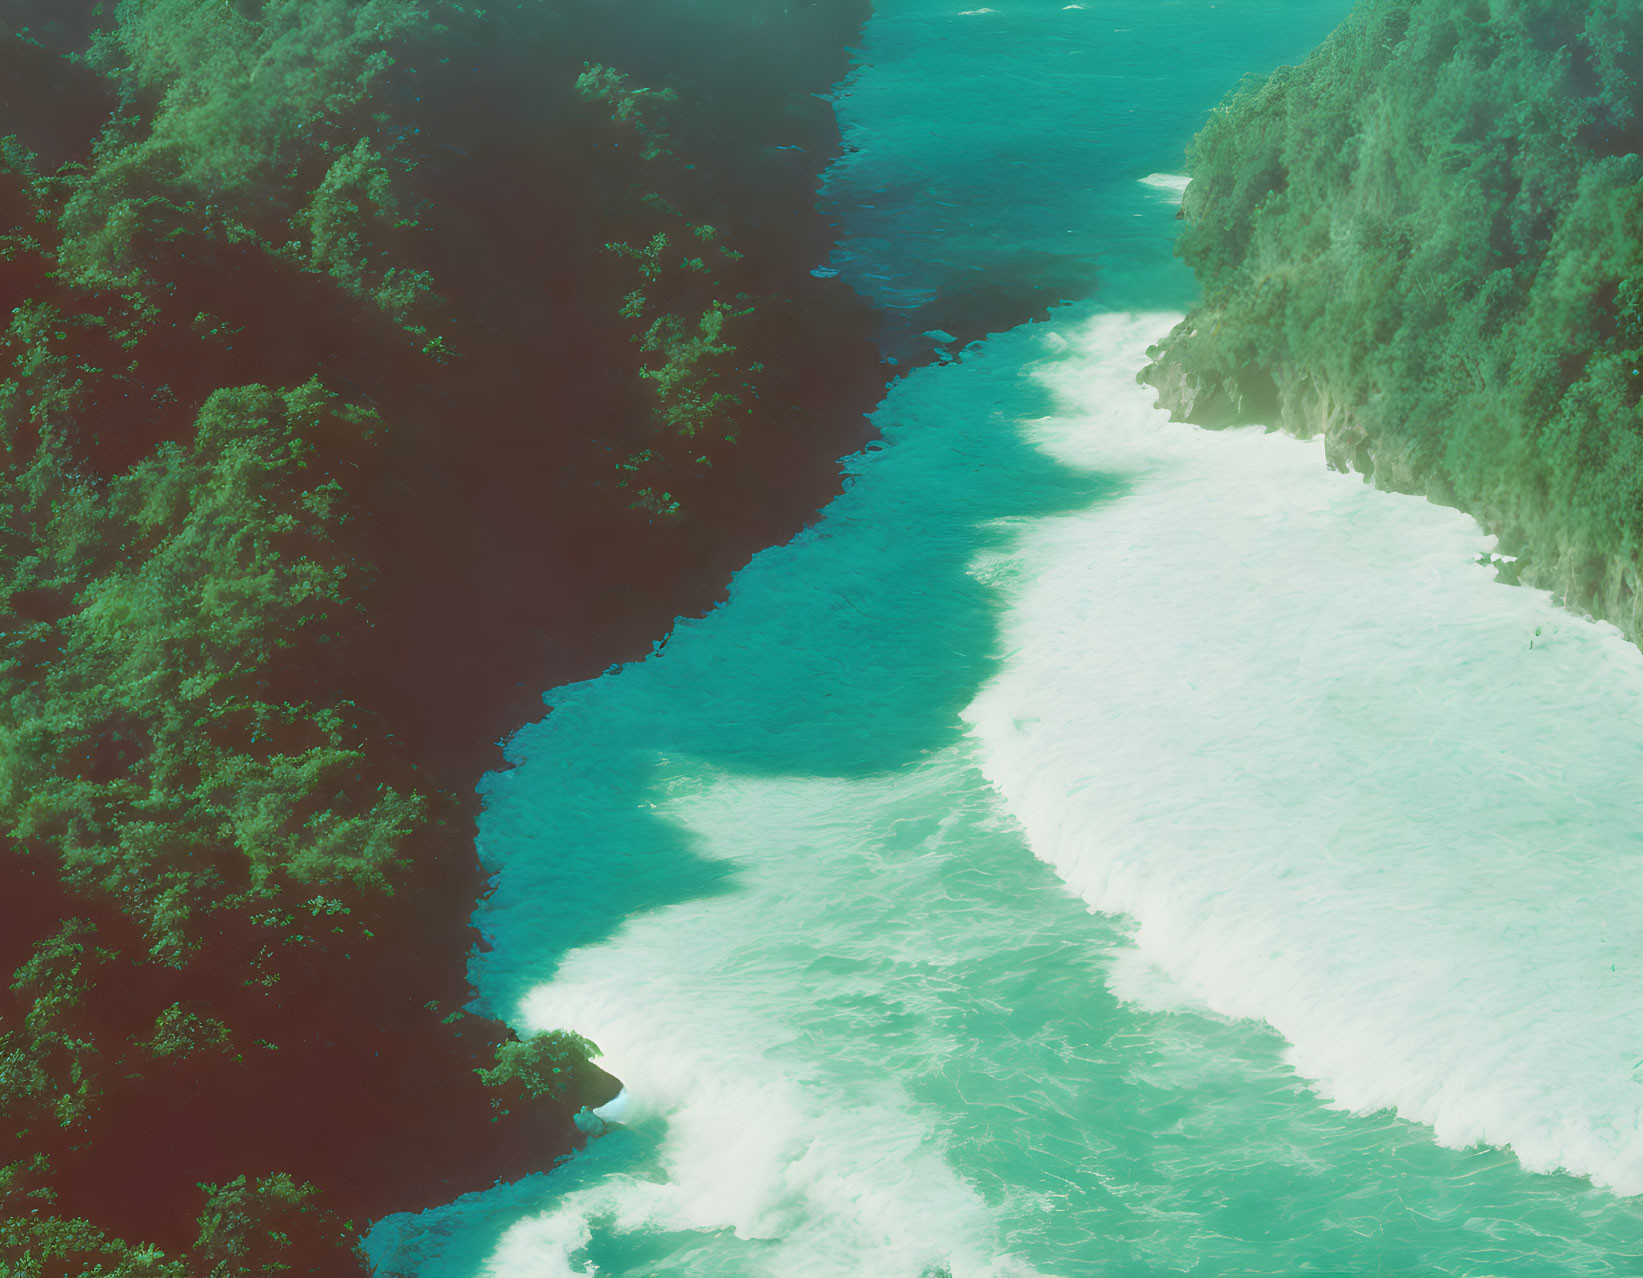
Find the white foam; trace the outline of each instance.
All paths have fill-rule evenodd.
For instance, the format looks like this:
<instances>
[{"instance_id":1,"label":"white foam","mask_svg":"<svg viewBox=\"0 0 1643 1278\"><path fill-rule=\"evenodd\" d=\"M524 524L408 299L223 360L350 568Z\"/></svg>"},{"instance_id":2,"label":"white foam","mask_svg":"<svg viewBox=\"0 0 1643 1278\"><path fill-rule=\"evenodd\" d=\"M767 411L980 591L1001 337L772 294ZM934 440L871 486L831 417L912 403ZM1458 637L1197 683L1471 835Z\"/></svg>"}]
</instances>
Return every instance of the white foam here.
<instances>
[{"instance_id":1,"label":"white foam","mask_svg":"<svg viewBox=\"0 0 1643 1278\"><path fill-rule=\"evenodd\" d=\"M851 983L809 974L817 963L895 963L892 922L860 907L864 892L885 891L884 911L899 909L870 853L878 804L907 798L906 778L853 782L720 776L698 793L671 797L665 811L694 845L737 866L735 893L671 906L630 921L613 943L572 953L526 1000L522 1018L527 1029L572 1025L602 1045L605 1064L627 1087L607 1111L636 1132L655 1136L660 1156L654 1179L618 1171L556 1198L548 1211L523 1217L506 1230L486 1271L511 1278L550 1278L596 1272L575 1259L598 1225L615 1233L735 1235L737 1273L852 1278L866 1271L913 1277L939 1262L957 1278L1032 1274L999 1247L988 1206L955 1176L935 1147L928 1119L908 1098L894 1070L850 1048L848 1034L816 1051L812 1028L836 1020ZM771 858L766 852L810 831L815 842L804 857ZM712 771L674 758L682 776ZM925 965L941 956L910 952L905 961Z\"/></svg>"},{"instance_id":2,"label":"white foam","mask_svg":"<svg viewBox=\"0 0 1643 1278\"><path fill-rule=\"evenodd\" d=\"M1172 200L1180 200L1191 180L1189 176L1181 174L1152 173L1139 180L1141 184L1157 190L1163 195Z\"/></svg>"},{"instance_id":3,"label":"white foam","mask_svg":"<svg viewBox=\"0 0 1643 1278\"><path fill-rule=\"evenodd\" d=\"M1643 660L1611 627L1576 620L1538 592L1501 586L1475 560L1493 544L1467 516L1326 471L1319 445L1253 429L1213 433L1166 421L1132 373L1173 317L1102 317L1081 334L1084 356L1043 366L1065 409L1040 423L1040 446L1070 465L1128 472L1126 498L1019 531L1013 573L990 568L1013 605L1005 621L1006 668L965 713L986 751L986 768L1045 860L1096 909L1133 916L1141 962L1224 1014L1270 1021L1293 1045L1290 1061L1325 1094L1355 1111L1391 1108L1431 1126L1445 1145L1509 1144L1531 1170L1570 1169L1625 1194L1643 1193L1643 1086L1635 1070L1643 1053L1643 789Z\"/></svg>"},{"instance_id":4,"label":"white foam","mask_svg":"<svg viewBox=\"0 0 1643 1278\"><path fill-rule=\"evenodd\" d=\"M620 1122L624 1120L631 1102L631 1095L625 1087L611 1101L592 1110L594 1114L607 1122Z\"/></svg>"},{"instance_id":5,"label":"white foam","mask_svg":"<svg viewBox=\"0 0 1643 1278\"><path fill-rule=\"evenodd\" d=\"M1204 1001L1162 967L1153 954L1131 944L1112 949L1107 983L1114 995L1124 1002L1148 1011L1173 1012L1199 1012L1212 1011Z\"/></svg>"}]
</instances>

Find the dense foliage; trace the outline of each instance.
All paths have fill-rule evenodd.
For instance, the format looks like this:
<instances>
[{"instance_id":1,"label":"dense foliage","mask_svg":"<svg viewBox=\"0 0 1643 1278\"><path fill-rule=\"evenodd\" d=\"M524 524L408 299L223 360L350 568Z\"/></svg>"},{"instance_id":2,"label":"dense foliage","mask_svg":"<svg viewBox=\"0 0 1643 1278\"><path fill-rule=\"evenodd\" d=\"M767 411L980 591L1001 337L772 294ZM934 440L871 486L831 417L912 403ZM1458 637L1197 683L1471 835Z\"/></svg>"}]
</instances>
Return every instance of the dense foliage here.
<instances>
[{"instance_id":1,"label":"dense foliage","mask_svg":"<svg viewBox=\"0 0 1643 1278\"><path fill-rule=\"evenodd\" d=\"M1192 147L1180 250L1204 284L1204 303L1170 339L1146 375L1176 409L1207 424L1253 419L1324 434L1332 463L1470 510L1501 535L1528 578L1643 635L1638 559L1643 542L1643 140L1643 4L1632 0L1367 0L1305 63L1239 89L1211 118Z\"/></svg>"},{"instance_id":2,"label":"dense foliage","mask_svg":"<svg viewBox=\"0 0 1643 1278\"><path fill-rule=\"evenodd\" d=\"M711 589L725 566L823 495L847 435L818 431L818 417L878 378L846 290L808 275L827 230L808 211L832 124L813 94L838 76L855 5L757 0L712 9L529 0L478 8L434 0L16 0L0 20L0 494L0 969L0 1276L356 1273L358 1226L522 1172L568 1146L572 1113L613 1090L589 1042L562 1032L520 1042L501 1024L464 1013L468 910L481 885L467 826L483 745L522 717L528 690L592 672Z\"/></svg>"}]
</instances>

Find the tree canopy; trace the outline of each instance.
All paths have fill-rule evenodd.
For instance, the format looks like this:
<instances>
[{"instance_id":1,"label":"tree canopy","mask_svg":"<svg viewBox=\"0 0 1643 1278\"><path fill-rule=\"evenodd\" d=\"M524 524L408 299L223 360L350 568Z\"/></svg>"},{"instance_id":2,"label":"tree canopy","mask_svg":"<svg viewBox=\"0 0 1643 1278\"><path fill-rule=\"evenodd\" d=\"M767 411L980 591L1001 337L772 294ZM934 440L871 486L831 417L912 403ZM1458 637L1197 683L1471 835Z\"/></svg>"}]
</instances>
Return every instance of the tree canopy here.
<instances>
[{"instance_id":1,"label":"tree canopy","mask_svg":"<svg viewBox=\"0 0 1643 1278\"><path fill-rule=\"evenodd\" d=\"M1331 460L1389 486L1425 492L1475 513L1521 555L1527 577L1642 634L1636 561L1643 546L1643 311L1643 124L1637 115L1643 56L1643 7L1635 0L1365 0L1305 63L1242 86L1213 115L1191 147L1180 251L1204 284L1204 303L1168 343L1161 360L1205 384L1236 387L1237 416L1325 434Z\"/></svg>"}]
</instances>

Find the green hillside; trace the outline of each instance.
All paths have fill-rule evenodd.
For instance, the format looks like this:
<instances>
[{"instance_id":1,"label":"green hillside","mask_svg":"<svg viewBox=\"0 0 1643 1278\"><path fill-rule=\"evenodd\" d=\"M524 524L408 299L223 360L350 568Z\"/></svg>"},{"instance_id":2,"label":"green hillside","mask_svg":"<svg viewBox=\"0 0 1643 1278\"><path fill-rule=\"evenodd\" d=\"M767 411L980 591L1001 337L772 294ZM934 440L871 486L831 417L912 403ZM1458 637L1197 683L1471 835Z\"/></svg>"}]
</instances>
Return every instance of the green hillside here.
<instances>
[{"instance_id":1,"label":"green hillside","mask_svg":"<svg viewBox=\"0 0 1643 1278\"><path fill-rule=\"evenodd\" d=\"M1209 426L1254 421L1324 438L1331 465L1468 510L1499 535L1523 579L1643 636L1638 559L1643 547L1643 169L1639 90L1643 60L1643 5L1634 0L1368 0L1304 63L1243 86L1216 111L1191 147L1180 251L1203 285L1203 302L1154 354L1143 375L1177 416Z\"/></svg>"},{"instance_id":2,"label":"green hillside","mask_svg":"<svg viewBox=\"0 0 1643 1278\"><path fill-rule=\"evenodd\" d=\"M0 1273L10 1278L360 1272L359 1229L388 1211L415 1210L547 1165L576 1139L572 1113L615 1094L591 1044L565 1033L518 1042L504 1024L465 1012L471 909L486 885L472 846L473 790L501 735L540 713L540 690L642 652L675 614L705 607L739 557L795 529L829 493L880 375L860 305L840 282L811 277L829 232L812 210L815 178L837 140L821 91L837 79L861 12L854 4L609 5L531 0L485 6L402 0L19 0L0 24L0 971Z\"/></svg>"}]
</instances>

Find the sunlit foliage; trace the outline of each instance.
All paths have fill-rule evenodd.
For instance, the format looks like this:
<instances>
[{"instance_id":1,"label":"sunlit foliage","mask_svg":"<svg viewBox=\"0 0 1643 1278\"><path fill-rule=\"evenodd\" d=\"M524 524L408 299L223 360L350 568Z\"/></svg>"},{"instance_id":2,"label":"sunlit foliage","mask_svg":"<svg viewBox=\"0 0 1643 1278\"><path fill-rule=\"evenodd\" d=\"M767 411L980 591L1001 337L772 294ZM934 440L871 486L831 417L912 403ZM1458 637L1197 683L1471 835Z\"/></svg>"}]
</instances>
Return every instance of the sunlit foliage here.
<instances>
[{"instance_id":1,"label":"sunlit foliage","mask_svg":"<svg viewBox=\"0 0 1643 1278\"><path fill-rule=\"evenodd\" d=\"M1181 251L1204 283L1205 302L1172 341L1169 362L1202 385L1231 387L1222 413L1326 432L1331 460L1475 512L1521 554L1528 577L1639 631L1636 560L1643 547L1643 326L1638 305L1643 278L1643 127L1638 118L1643 9L1637 0L1471 0L1366 0L1309 60L1240 89L1214 114L1192 147Z\"/></svg>"},{"instance_id":2,"label":"sunlit foliage","mask_svg":"<svg viewBox=\"0 0 1643 1278\"><path fill-rule=\"evenodd\" d=\"M252 6L185 0L123 0L86 55L88 63L117 82L122 102L153 107L122 116L101 138L88 172L76 180L63 215L62 269L88 288L163 288L173 256L188 254L190 240L226 243L258 242L295 256L406 320L429 283L425 274L397 267L372 271L372 242L404 220L389 164L371 139L353 137L351 118L393 64L393 43L424 30L430 22L428 7L401 0L271 0Z\"/></svg>"}]
</instances>

